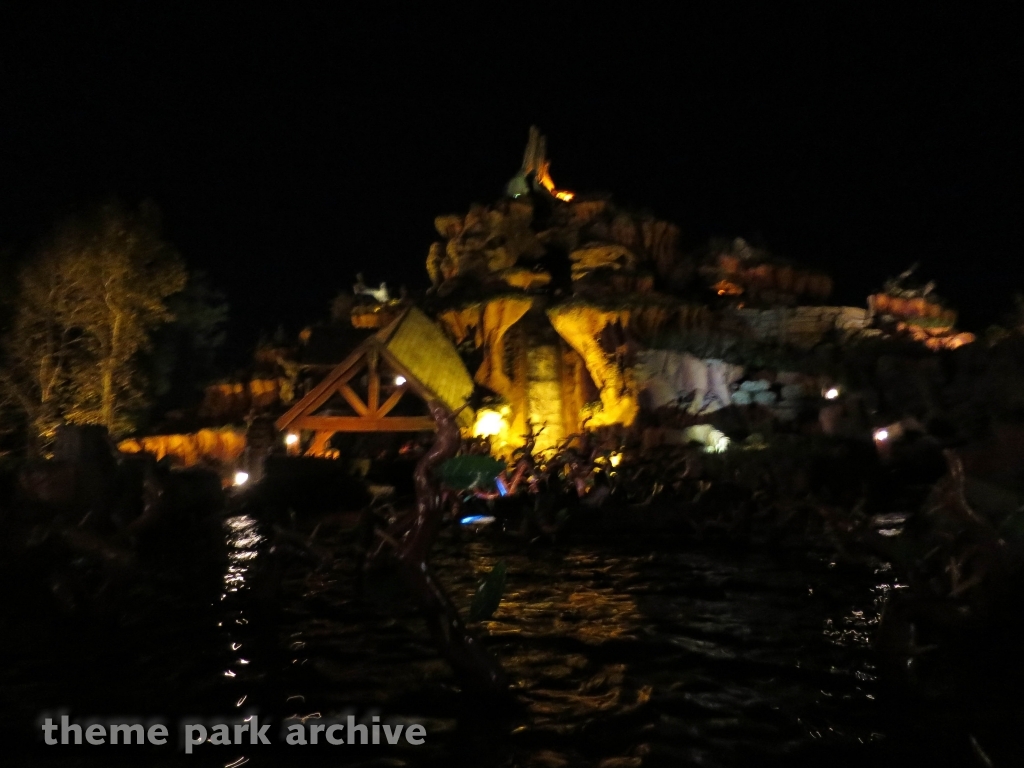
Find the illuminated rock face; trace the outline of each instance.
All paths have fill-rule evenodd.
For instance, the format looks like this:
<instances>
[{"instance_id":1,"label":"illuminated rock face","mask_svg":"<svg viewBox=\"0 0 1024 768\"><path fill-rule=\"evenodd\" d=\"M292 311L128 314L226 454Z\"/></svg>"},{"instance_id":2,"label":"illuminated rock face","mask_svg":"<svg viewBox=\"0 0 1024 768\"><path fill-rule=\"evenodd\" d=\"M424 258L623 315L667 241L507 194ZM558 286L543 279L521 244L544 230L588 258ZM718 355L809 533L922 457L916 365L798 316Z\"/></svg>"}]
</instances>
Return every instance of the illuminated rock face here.
<instances>
[{"instance_id":1,"label":"illuminated rock face","mask_svg":"<svg viewBox=\"0 0 1024 768\"><path fill-rule=\"evenodd\" d=\"M229 429L203 429L195 433L185 434L158 435L122 441L117 448L124 453L150 453L160 460L168 456L174 457L182 466L191 467L202 463L209 464L231 465L239 459L246 447L246 437L244 431Z\"/></svg>"},{"instance_id":2,"label":"illuminated rock face","mask_svg":"<svg viewBox=\"0 0 1024 768\"><path fill-rule=\"evenodd\" d=\"M745 368L716 359L702 360L689 353L659 350L651 350L639 354L635 373L643 404L651 410L682 401L693 395L689 411L694 414L733 405L731 386L742 377Z\"/></svg>"},{"instance_id":3,"label":"illuminated rock face","mask_svg":"<svg viewBox=\"0 0 1024 768\"><path fill-rule=\"evenodd\" d=\"M449 309L439 313L438 320L449 336L457 345L469 340L485 354L483 362L474 374L474 380L511 401L515 399L515 385L505 368L505 337L510 328L523 318L533 305L533 301L528 297L505 296L493 299L487 302L454 309Z\"/></svg>"},{"instance_id":4,"label":"illuminated rock face","mask_svg":"<svg viewBox=\"0 0 1024 768\"><path fill-rule=\"evenodd\" d=\"M483 281L491 280L500 281L500 273L516 266L522 260L527 263L544 255L544 247L531 227L534 211L530 201L503 200L492 206L473 205L465 216L451 215L436 217L435 227L439 235L447 239L447 243L433 243L428 255L427 271L435 287L461 276L472 276Z\"/></svg>"},{"instance_id":5,"label":"illuminated rock face","mask_svg":"<svg viewBox=\"0 0 1024 768\"><path fill-rule=\"evenodd\" d=\"M599 391L600 408L592 413L588 426L594 427L620 424L627 426L632 424L639 410L635 381L625 345L602 343L602 335L614 337L615 331L622 332L622 312L604 311L595 307L583 305L549 310L548 315L556 331L584 359L588 371ZM612 334L605 334L605 330L611 330Z\"/></svg>"},{"instance_id":6,"label":"illuminated rock face","mask_svg":"<svg viewBox=\"0 0 1024 768\"><path fill-rule=\"evenodd\" d=\"M575 282L599 273L616 272L622 285L611 286L613 291L652 291L655 276L674 287L683 287L694 272L693 263L681 253L679 228L675 224L619 208L607 199L583 199L566 191L556 189L550 173L544 138L533 127L520 171L507 186L507 197L488 206L473 205L465 215L453 214L436 217L435 229L444 242L433 242L428 252L427 271L438 293L444 296L469 279L486 287L502 286L534 291L548 286L553 275L542 268L540 263L568 257L567 269Z\"/></svg>"},{"instance_id":7,"label":"illuminated rock face","mask_svg":"<svg viewBox=\"0 0 1024 768\"><path fill-rule=\"evenodd\" d=\"M287 403L293 398L292 383L286 378L270 378L268 379L253 379L247 382L224 383L211 385L206 388L199 412L201 418L224 422L241 420L252 409L261 410L271 408L282 402Z\"/></svg>"},{"instance_id":8,"label":"illuminated rock face","mask_svg":"<svg viewBox=\"0 0 1024 768\"><path fill-rule=\"evenodd\" d=\"M537 429L543 425L543 429L536 439L536 450L540 452L555 449L564 438L566 433L563 417L562 382L560 372L560 348L554 345L530 346L526 352L527 362L527 375L526 398L529 422Z\"/></svg>"},{"instance_id":9,"label":"illuminated rock face","mask_svg":"<svg viewBox=\"0 0 1024 768\"><path fill-rule=\"evenodd\" d=\"M709 259L701 266L700 271L712 285L712 289L720 296L739 297L763 304L792 304L799 300L819 301L828 297L833 289L831 277L819 272L795 268L786 264L778 263L766 252L752 247L740 237L726 243L714 241Z\"/></svg>"},{"instance_id":10,"label":"illuminated rock face","mask_svg":"<svg viewBox=\"0 0 1024 768\"><path fill-rule=\"evenodd\" d=\"M751 338L761 341L786 344L799 348L807 349L818 343L831 331L856 332L868 327L870 320L869 312L863 308L851 307L806 306L790 308L783 307L768 309L732 308L724 311L724 315L733 319Z\"/></svg>"}]
</instances>

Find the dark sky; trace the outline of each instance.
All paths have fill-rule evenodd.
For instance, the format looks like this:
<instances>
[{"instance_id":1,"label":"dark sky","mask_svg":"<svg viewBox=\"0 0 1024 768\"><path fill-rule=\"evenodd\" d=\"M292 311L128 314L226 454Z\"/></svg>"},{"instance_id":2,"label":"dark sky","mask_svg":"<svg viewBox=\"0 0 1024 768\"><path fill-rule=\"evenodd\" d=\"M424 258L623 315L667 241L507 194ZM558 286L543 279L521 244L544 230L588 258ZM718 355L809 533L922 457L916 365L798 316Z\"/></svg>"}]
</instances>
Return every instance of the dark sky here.
<instances>
[{"instance_id":1,"label":"dark sky","mask_svg":"<svg viewBox=\"0 0 1024 768\"><path fill-rule=\"evenodd\" d=\"M61 213L115 195L131 203L151 197L164 211L167 234L192 266L205 268L230 298L237 342L250 344L259 328L290 327L326 316L330 299L362 270L369 280L423 285L434 216L494 199L517 169L531 122L547 133L554 179L564 188L613 192L617 199L677 222L692 246L712 235L745 236L789 258L830 271L838 280L837 299L862 305L867 291L918 259L972 326L995 320L1024 285L1022 242L1022 29L1007 11L943 10L936 4L760 3L760 11L718 2L704 12L657 15L658 5L620 4L614 13L596 12L591 4L532 6L522 3L483 3L409 13L410 3L279 5L273 13L254 3L146 4L27 5L28 13L0 5L0 246L18 254Z\"/></svg>"}]
</instances>

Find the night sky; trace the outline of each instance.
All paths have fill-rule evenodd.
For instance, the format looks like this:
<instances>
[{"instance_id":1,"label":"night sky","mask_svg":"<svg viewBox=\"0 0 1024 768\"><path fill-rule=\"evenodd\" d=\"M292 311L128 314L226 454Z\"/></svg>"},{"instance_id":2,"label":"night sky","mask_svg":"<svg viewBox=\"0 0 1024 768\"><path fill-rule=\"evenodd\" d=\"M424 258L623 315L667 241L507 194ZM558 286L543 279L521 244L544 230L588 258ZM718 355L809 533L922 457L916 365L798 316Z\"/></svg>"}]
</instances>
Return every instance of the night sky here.
<instances>
[{"instance_id":1,"label":"night sky","mask_svg":"<svg viewBox=\"0 0 1024 768\"><path fill-rule=\"evenodd\" d=\"M656 7L622 3L616 13L598 13L588 3L553 12L517 2L409 12L405 3L321 4L263 12L253 4L78 4L68 7L31 5L28 13L0 5L0 248L16 258L61 214L114 195L130 203L152 198L164 212L166 233L192 267L205 269L230 300L236 345L251 345L259 331L325 319L331 298L363 270L368 281L423 287L434 216L495 199L518 167L531 122L547 134L553 177L563 189L612 192L618 201L680 223L687 245L698 246L710 236L743 236L781 255L834 274L837 300L863 306L866 293L916 260L976 330L999 317L1023 285L1021 116L1024 31L1009 11L940 10L933 4L765 4L757 12L718 2L704 13L656 16Z\"/></svg>"}]
</instances>

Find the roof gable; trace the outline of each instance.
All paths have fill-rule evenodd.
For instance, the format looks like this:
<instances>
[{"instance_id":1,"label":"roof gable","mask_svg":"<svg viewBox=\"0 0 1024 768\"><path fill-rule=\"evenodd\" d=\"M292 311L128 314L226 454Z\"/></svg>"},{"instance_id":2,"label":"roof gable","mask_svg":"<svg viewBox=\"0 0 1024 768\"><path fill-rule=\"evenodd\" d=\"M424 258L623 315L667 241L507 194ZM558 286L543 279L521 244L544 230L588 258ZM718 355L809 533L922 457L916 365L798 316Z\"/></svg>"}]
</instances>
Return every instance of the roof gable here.
<instances>
[{"instance_id":1,"label":"roof gable","mask_svg":"<svg viewBox=\"0 0 1024 768\"><path fill-rule=\"evenodd\" d=\"M412 431L433 428L433 421L427 416L397 416L389 415L399 401L409 392L425 401L438 400L456 412L467 402L473 391L473 382L452 343L422 311L413 306L388 326L364 341L341 363L331 370L325 378L276 422L277 429L309 429L321 432L354 431ZM348 415L316 414L331 399L347 402L351 409ZM458 414L459 423L468 427L473 421L473 411L466 409ZM355 391L354 381L362 381L364 370L366 374L365 393ZM391 378L382 381L381 369L387 369Z\"/></svg>"}]
</instances>

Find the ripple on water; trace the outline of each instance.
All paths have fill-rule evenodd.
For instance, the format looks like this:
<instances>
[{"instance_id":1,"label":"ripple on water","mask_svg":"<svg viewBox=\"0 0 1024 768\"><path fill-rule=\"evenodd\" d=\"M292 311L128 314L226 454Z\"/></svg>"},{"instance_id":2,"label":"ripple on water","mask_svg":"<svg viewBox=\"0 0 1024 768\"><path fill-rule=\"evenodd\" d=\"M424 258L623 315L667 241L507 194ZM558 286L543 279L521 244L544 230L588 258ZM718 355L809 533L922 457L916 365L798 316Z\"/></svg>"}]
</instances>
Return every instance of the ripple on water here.
<instances>
[{"instance_id":1,"label":"ripple on water","mask_svg":"<svg viewBox=\"0 0 1024 768\"><path fill-rule=\"evenodd\" d=\"M594 547L530 554L482 540L441 543L434 560L438 576L459 606L467 611L479 578L502 559L508 564L507 591L494 617L478 627L512 678L521 709L499 717L482 707L467 707L409 603L388 596L369 604L356 598L352 548L338 541L335 566L312 574L304 563L268 573L261 528L254 519L240 515L226 521L228 551L222 576L222 600L195 618L206 630L149 637L147 648L153 663L175 670L180 700L221 702L221 712L250 707L304 717L372 707L430 724L434 749L397 756L409 766L437 764L439 754L476 765L598 765L609 768L643 765L735 765L739 755L793 755L810 744L830 740L839 751L856 746L882 730L872 719L875 678L867 648L888 591L896 587L887 571L856 580L814 561L703 551L636 554ZM116 697L139 682L110 676L104 681ZM269 583L275 586L271 599L261 589Z\"/></svg>"}]
</instances>

